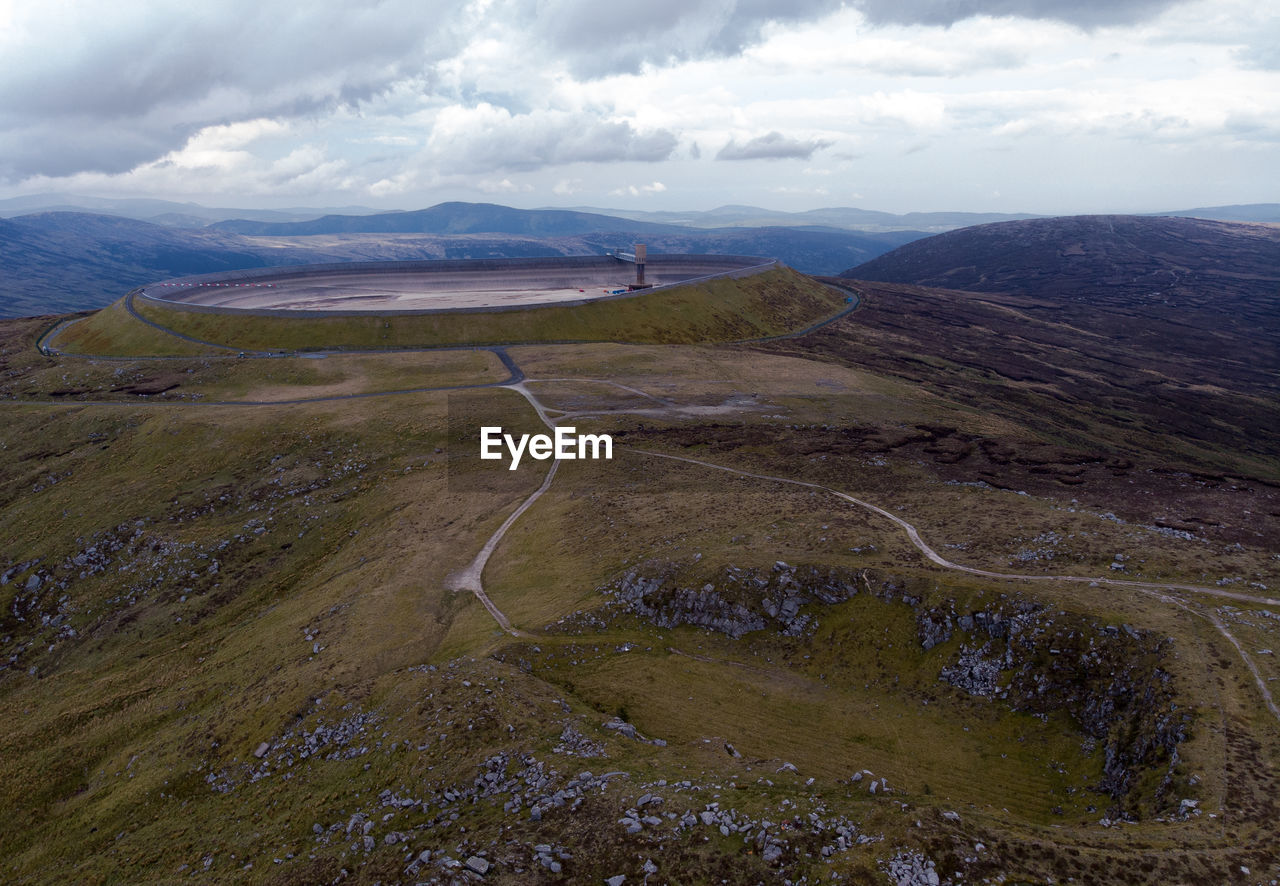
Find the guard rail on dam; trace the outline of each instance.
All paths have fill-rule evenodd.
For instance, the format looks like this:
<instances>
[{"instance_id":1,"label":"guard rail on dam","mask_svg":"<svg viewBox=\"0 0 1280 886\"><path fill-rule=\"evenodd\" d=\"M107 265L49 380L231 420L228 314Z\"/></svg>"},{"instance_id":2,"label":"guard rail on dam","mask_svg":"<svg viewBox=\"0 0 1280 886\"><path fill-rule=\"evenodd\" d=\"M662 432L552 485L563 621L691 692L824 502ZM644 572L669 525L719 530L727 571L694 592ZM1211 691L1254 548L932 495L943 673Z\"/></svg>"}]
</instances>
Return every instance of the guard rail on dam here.
<instances>
[{"instance_id":1,"label":"guard rail on dam","mask_svg":"<svg viewBox=\"0 0 1280 886\"><path fill-rule=\"evenodd\" d=\"M533 291L626 286L635 266L613 255L456 260L346 262L271 268L259 268L182 277L143 286L135 293L143 298L183 311L291 317L316 317L466 313L524 310L544 306L569 306L641 296L658 290L710 280L751 276L780 266L778 260L757 256L688 254L649 254L646 270L647 288L622 293L504 305L427 308L332 309L271 307L269 289L279 289L282 299L291 290L312 290L313 302L331 290L336 302L345 291L395 282L420 293L455 293L513 290ZM237 306L234 302L251 300L259 304Z\"/></svg>"}]
</instances>

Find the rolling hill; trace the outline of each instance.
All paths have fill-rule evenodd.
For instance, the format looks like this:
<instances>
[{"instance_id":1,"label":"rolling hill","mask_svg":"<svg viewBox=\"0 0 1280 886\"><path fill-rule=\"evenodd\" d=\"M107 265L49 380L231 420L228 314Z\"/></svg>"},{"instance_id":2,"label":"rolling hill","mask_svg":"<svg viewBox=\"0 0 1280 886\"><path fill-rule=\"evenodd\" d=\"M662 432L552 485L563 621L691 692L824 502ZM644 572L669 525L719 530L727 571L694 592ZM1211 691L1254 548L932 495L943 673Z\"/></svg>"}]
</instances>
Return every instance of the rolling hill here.
<instances>
[{"instance_id":1,"label":"rolling hill","mask_svg":"<svg viewBox=\"0 0 1280 886\"><path fill-rule=\"evenodd\" d=\"M267 260L238 239L207 230L171 228L124 218L83 213L51 212L0 221L0 317L62 313L101 307L136 285L168 276L263 266Z\"/></svg>"},{"instance_id":2,"label":"rolling hill","mask_svg":"<svg viewBox=\"0 0 1280 886\"><path fill-rule=\"evenodd\" d=\"M1205 469L1258 471L1272 479L1280 443L1280 229L1191 219L1094 216L1024 221L972 227L913 243L845 272L844 277L865 280L871 294L861 327L825 345L833 354L855 349L871 364L891 369L986 410L1018 409L1026 420L1063 439L1093 437L1113 441L1169 437ZM1228 451L1258 460L1226 466L1218 456Z\"/></svg>"}]
</instances>

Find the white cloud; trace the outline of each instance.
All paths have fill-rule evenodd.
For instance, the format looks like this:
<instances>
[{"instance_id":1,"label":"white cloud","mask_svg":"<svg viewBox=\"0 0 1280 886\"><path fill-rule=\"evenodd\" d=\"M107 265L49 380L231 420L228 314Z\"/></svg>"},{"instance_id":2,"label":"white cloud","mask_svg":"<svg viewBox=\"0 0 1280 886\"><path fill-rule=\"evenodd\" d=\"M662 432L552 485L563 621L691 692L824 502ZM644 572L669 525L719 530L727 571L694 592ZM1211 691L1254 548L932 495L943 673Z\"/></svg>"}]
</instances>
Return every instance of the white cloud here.
<instances>
[{"instance_id":1,"label":"white cloud","mask_svg":"<svg viewBox=\"0 0 1280 886\"><path fill-rule=\"evenodd\" d=\"M649 184L640 186L631 185L609 191L609 196L626 196L637 197L657 194L665 192L667 189L663 182L655 181Z\"/></svg>"},{"instance_id":2,"label":"white cloud","mask_svg":"<svg viewBox=\"0 0 1280 886\"><path fill-rule=\"evenodd\" d=\"M490 194L507 194L533 191L533 187L527 183L521 184L513 183L508 177L500 180L484 179L477 183L478 190Z\"/></svg>"}]
</instances>

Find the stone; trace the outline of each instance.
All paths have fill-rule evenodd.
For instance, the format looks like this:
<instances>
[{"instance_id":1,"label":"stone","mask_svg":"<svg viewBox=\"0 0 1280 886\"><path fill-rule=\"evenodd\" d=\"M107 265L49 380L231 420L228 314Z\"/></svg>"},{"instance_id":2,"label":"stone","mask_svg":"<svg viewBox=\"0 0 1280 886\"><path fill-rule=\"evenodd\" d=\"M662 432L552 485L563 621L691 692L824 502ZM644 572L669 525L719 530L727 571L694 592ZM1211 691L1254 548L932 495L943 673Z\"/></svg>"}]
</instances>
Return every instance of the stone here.
<instances>
[{"instance_id":1,"label":"stone","mask_svg":"<svg viewBox=\"0 0 1280 886\"><path fill-rule=\"evenodd\" d=\"M491 866L489 861L478 856L470 856L464 864L464 867L482 876L488 873Z\"/></svg>"},{"instance_id":2,"label":"stone","mask_svg":"<svg viewBox=\"0 0 1280 886\"><path fill-rule=\"evenodd\" d=\"M606 886L623 886L626 880L626 876L620 874L606 879L605 882Z\"/></svg>"},{"instance_id":3,"label":"stone","mask_svg":"<svg viewBox=\"0 0 1280 886\"><path fill-rule=\"evenodd\" d=\"M264 741L259 744L259 746L255 749L254 754L255 758L261 759L266 755L270 747L269 743Z\"/></svg>"}]
</instances>

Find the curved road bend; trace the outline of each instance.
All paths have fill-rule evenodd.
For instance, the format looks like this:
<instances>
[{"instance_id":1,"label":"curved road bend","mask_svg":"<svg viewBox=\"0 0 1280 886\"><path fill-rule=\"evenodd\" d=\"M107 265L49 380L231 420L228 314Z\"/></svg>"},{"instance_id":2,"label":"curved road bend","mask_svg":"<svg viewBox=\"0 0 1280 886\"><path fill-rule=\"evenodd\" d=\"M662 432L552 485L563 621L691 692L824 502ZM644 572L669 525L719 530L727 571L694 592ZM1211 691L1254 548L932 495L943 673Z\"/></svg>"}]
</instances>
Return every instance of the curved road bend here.
<instances>
[{"instance_id":1,"label":"curved road bend","mask_svg":"<svg viewBox=\"0 0 1280 886\"><path fill-rule=\"evenodd\" d=\"M541 485L507 518L487 541L471 563L463 569L446 577L446 588L456 591L469 590L476 596L502 629L512 636L529 636L512 626L508 618L492 601L484 590L482 578L485 565L508 530L550 487L558 469L559 459L553 459L549 470ZM554 430L555 425L543 406L527 388L523 379L506 385L526 398L547 427Z\"/></svg>"},{"instance_id":2,"label":"curved road bend","mask_svg":"<svg viewBox=\"0 0 1280 886\"><path fill-rule=\"evenodd\" d=\"M1266 707L1276 719L1280 721L1280 712L1260 672L1241 644L1211 609L1204 613L1195 612L1185 604L1162 593L1169 590L1183 590L1257 604L1280 605L1280 600L1254 597L1205 586L1055 575L1023 575L997 572L969 567L946 560L923 541L914 526L882 508L820 484L787 478L752 473L695 459L643 450L624 450L636 454L681 461L750 478L796 485L827 492L888 519L904 530L914 546L932 562L944 568L974 575L1004 580L1031 581L1055 581L1100 584L1130 588L1172 603L1191 614L1206 618L1232 644L1252 675Z\"/></svg>"},{"instance_id":3,"label":"curved road bend","mask_svg":"<svg viewBox=\"0 0 1280 886\"><path fill-rule=\"evenodd\" d=\"M1004 573L971 567L949 561L924 542L916 528L911 524L883 508L823 485L803 480L754 473L687 457L636 449L623 449L630 453L685 462L749 478L794 485L823 491L868 510L889 520L904 530L912 544L931 562L946 569L994 579L1014 581L1054 581L1103 584L1147 591L1182 590L1263 605L1280 606L1280 600L1236 593L1213 587L1184 584L1113 579L1105 577L1093 577Z\"/></svg>"}]
</instances>

